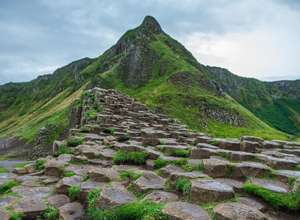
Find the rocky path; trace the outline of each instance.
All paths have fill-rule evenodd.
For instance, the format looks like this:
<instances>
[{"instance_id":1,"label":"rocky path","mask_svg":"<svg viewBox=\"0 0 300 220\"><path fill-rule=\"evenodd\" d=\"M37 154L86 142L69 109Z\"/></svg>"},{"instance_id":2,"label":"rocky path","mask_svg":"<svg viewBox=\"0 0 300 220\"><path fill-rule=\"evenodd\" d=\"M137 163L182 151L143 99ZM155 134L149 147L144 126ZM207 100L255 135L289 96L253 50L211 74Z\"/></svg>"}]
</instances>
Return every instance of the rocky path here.
<instances>
[{"instance_id":1,"label":"rocky path","mask_svg":"<svg viewBox=\"0 0 300 220\"><path fill-rule=\"evenodd\" d=\"M22 168L15 169L13 173L1 175L0 219L7 220L21 212L23 219L103 219L90 215L91 207L95 210L109 210L129 204L148 200L152 204L160 204L159 218L142 218L146 219L156 219L187 220L198 220L215 219L219 220L250 219L300 219L299 207L279 205L276 209L276 202L267 199L274 195L294 200L299 199L300 171L300 143L277 141L266 141L257 137L244 136L239 140L233 140L214 138L205 134L191 132L183 125L161 114L154 113L138 102L113 90L95 88L86 93L78 110L78 128L70 130L70 138L62 142L56 141L53 146L54 156L43 158ZM268 195L264 196L252 189L258 189ZM99 196L91 197L96 194L95 189L99 189ZM12 185L3 190L3 186ZM117 219L127 219L119 217Z\"/></svg>"}]
</instances>

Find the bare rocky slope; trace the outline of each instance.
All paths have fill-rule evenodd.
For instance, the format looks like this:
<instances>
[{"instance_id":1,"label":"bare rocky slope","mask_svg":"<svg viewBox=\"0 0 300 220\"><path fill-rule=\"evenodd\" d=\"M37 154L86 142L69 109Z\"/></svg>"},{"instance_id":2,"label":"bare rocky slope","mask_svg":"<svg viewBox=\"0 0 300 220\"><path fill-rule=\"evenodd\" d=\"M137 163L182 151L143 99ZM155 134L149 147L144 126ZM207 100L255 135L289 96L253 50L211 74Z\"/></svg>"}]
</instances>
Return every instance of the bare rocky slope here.
<instances>
[{"instance_id":1,"label":"bare rocky slope","mask_svg":"<svg viewBox=\"0 0 300 220\"><path fill-rule=\"evenodd\" d=\"M144 105L125 95L113 90L94 88L85 92L73 111L73 117L76 122L65 140L53 142L53 155L41 158L20 168L16 168L13 173L0 174L0 220L16 219L109 220L139 220L143 219L162 220L206 220L211 219L222 220L249 219L253 220L274 219L299 219L300 201L300 173L299 169L300 143L283 141L268 141L252 136L244 136L239 139L224 139L214 138L203 133L192 132L185 126L163 114L151 111Z\"/></svg>"}]
</instances>

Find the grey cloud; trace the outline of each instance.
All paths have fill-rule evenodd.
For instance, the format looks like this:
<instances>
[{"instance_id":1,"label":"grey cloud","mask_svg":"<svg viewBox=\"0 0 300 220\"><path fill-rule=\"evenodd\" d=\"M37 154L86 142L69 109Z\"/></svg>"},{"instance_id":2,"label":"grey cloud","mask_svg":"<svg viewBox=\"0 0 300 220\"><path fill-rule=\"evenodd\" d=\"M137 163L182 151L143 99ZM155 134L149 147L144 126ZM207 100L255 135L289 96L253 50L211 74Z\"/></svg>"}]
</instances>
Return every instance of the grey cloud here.
<instances>
[{"instance_id":1,"label":"grey cloud","mask_svg":"<svg viewBox=\"0 0 300 220\"><path fill-rule=\"evenodd\" d=\"M295 13L299 13L297 1L270 0L258 3L251 0L218 0L213 1L195 0L124 0L120 1L102 0L91 0L87 1L81 0L34 0L30 1L14 0L5 0L1 2L0 13L0 84L10 81L20 81L29 80L40 74L52 72L55 68L66 64L76 59L88 56L93 57L98 56L118 40L125 31L138 25L142 20L144 16L150 14L157 18L166 32L181 40L185 45L189 45L189 36L200 33L221 37L234 33L245 33L255 31L258 27L274 25L273 20L277 19L278 25L294 29L293 33L300 33L299 25L292 23L289 19L278 17L281 11L291 10L294 14L290 16L293 20ZM271 67L267 75L261 78L272 78ZM295 43L294 35L290 43ZM199 55L202 51L192 51ZM297 73L300 74L300 66Z\"/></svg>"}]
</instances>

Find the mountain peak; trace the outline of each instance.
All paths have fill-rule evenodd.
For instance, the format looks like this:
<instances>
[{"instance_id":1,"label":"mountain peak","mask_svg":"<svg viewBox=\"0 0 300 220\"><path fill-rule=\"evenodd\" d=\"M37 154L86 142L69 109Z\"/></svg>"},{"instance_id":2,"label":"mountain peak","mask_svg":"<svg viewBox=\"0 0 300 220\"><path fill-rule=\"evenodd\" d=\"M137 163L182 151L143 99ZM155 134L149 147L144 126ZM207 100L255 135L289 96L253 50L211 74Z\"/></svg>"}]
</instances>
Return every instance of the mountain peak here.
<instances>
[{"instance_id":1,"label":"mountain peak","mask_svg":"<svg viewBox=\"0 0 300 220\"><path fill-rule=\"evenodd\" d=\"M145 29L150 32L158 34L162 33L163 31L160 25L156 19L152 16L148 16L150 15L146 16L145 17L140 27L141 27Z\"/></svg>"}]
</instances>

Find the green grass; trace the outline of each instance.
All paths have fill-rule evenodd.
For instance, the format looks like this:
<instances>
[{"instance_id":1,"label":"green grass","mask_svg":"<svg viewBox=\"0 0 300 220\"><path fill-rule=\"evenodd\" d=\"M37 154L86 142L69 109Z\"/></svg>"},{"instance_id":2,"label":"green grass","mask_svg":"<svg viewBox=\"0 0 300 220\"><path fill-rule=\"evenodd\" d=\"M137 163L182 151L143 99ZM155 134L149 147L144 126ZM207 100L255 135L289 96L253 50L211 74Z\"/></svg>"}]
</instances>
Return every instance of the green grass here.
<instances>
[{"instance_id":1,"label":"green grass","mask_svg":"<svg viewBox=\"0 0 300 220\"><path fill-rule=\"evenodd\" d=\"M42 159L38 159L37 161L36 159L35 166L36 170L40 171L44 169L45 167L46 160Z\"/></svg>"},{"instance_id":2,"label":"green grass","mask_svg":"<svg viewBox=\"0 0 300 220\"><path fill-rule=\"evenodd\" d=\"M137 151L132 152L121 150L119 150L114 157L113 160L115 164L130 164L141 165L145 164L148 157L148 153L144 152L135 152Z\"/></svg>"},{"instance_id":3,"label":"green grass","mask_svg":"<svg viewBox=\"0 0 300 220\"><path fill-rule=\"evenodd\" d=\"M85 118L89 120L93 120L97 118L97 111L95 109L91 109L93 110L90 110L86 112L85 113Z\"/></svg>"},{"instance_id":4,"label":"green grass","mask_svg":"<svg viewBox=\"0 0 300 220\"><path fill-rule=\"evenodd\" d=\"M0 167L0 173L8 173L10 171L8 169L4 167Z\"/></svg>"},{"instance_id":5,"label":"green grass","mask_svg":"<svg viewBox=\"0 0 300 220\"><path fill-rule=\"evenodd\" d=\"M59 219L59 211L56 207L52 206L49 206L45 212L43 216L46 220L55 220Z\"/></svg>"},{"instance_id":6,"label":"green grass","mask_svg":"<svg viewBox=\"0 0 300 220\"><path fill-rule=\"evenodd\" d=\"M192 184L190 180L186 178L180 178L176 181L175 185L176 189L177 190L183 194L184 195L189 195L191 191Z\"/></svg>"},{"instance_id":7,"label":"green grass","mask_svg":"<svg viewBox=\"0 0 300 220\"><path fill-rule=\"evenodd\" d=\"M190 150L176 149L178 150L173 151L171 154L171 156L180 157L189 157L190 155Z\"/></svg>"},{"instance_id":8,"label":"green grass","mask_svg":"<svg viewBox=\"0 0 300 220\"><path fill-rule=\"evenodd\" d=\"M58 156L64 154L73 154L73 151L75 151L71 148L67 146L63 145L61 145L57 150L55 153L55 156ZM74 145L74 142L73 143Z\"/></svg>"},{"instance_id":9,"label":"green grass","mask_svg":"<svg viewBox=\"0 0 300 220\"><path fill-rule=\"evenodd\" d=\"M285 210L296 211L300 210L300 192L280 193L269 190L248 181L244 185L244 190L249 193L258 196L270 205L275 208L280 208Z\"/></svg>"},{"instance_id":10,"label":"green grass","mask_svg":"<svg viewBox=\"0 0 300 220\"><path fill-rule=\"evenodd\" d=\"M164 167L170 164L173 164L179 166L183 168L188 165L188 160L185 158L184 158L177 160L166 160L159 158L155 160L154 161L154 167L155 169L159 169Z\"/></svg>"},{"instance_id":11,"label":"green grass","mask_svg":"<svg viewBox=\"0 0 300 220\"><path fill-rule=\"evenodd\" d=\"M11 189L16 186L20 185L21 184L17 181L15 180L11 180L4 183L5 184L0 185L0 195L5 194L11 192Z\"/></svg>"},{"instance_id":12,"label":"green grass","mask_svg":"<svg viewBox=\"0 0 300 220\"><path fill-rule=\"evenodd\" d=\"M65 171L64 173L64 177L70 177L76 175L76 173L72 171Z\"/></svg>"},{"instance_id":13,"label":"green grass","mask_svg":"<svg viewBox=\"0 0 300 220\"><path fill-rule=\"evenodd\" d=\"M15 166L15 168L23 168L27 165L31 163L29 162L24 162L20 163L17 163Z\"/></svg>"},{"instance_id":14,"label":"green grass","mask_svg":"<svg viewBox=\"0 0 300 220\"><path fill-rule=\"evenodd\" d=\"M122 180L132 181L137 179L142 176L142 173L137 172L130 170L122 170L124 171L120 171L120 176Z\"/></svg>"},{"instance_id":15,"label":"green grass","mask_svg":"<svg viewBox=\"0 0 300 220\"><path fill-rule=\"evenodd\" d=\"M71 147L75 147L83 143L83 138L81 137L71 137L67 139L67 146Z\"/></svg>"},{"instance_id":16,"label":"green grass","mask_svg":"<svg viewBox=\"0 0 300 220\"><path fill-rule=\"evenodd\" d=\"M74 186L70 186L68 189L68 195L70 199L74 201L74 200L78 200L80 196L81 190L82 189L78 186L72 185Z\"/></svg>"},{"instance_id":17,"label":"green grass","mask_svg":"<svg viewBox=\"0 0 300 220\"><path fill-rule=\"evenodd\" d=\"M24 216L24 214L19 212L10 212L10 220L23 220Z\"/></svg>"}]
</instances>

